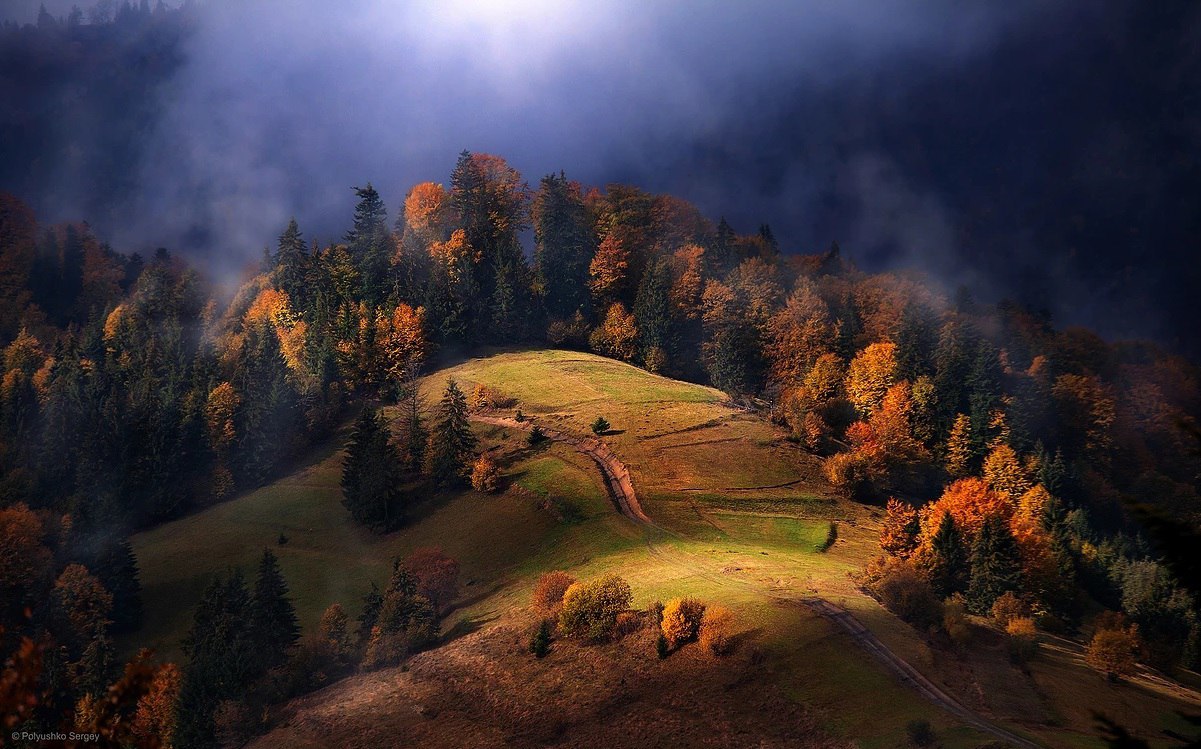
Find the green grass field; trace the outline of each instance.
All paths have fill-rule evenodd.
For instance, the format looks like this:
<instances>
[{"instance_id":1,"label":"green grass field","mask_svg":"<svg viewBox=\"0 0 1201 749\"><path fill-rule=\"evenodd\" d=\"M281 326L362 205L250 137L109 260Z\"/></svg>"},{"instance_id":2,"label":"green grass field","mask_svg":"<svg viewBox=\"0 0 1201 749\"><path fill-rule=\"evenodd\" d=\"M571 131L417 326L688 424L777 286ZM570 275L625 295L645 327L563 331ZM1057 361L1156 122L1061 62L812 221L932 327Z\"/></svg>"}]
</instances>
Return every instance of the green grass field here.
<instances>
[{"instance_id":1,"label":"green grass field","mask_svg":"<svg viewBox=\"0 0 1201 749\"><path fill-rule=\"evenodd\" d=\"M494 496L465 491L428 497L405 529L379 536L355 526L340 503L340 436L315 451L309 464L273 484L134 537L147 606L145 627L122 643L126 650L147 644L174 658L201 591L214 575L237 566L250 578L264 546L278 554L302 623L310 632L327 605L339 601L354 614L372 582L384 583L392 560L422 546L439 546L462 562L461 604L444 623L445 631L464 633L526 607L535 578L543 571L564 568L580 579L615 571L629 579L638 606L687 594L733 608L744 630L771 659L771 672L788 693L813 708L831 730L866 747L897 747L908 721L927 718L946 747L975 747L988 739L920 699L835 629L796 601L815 592L853 611L892 649L936 679L945 674L923 639L858 590L850 576L877 552L878 521L870 509L833 498L820 476L818 461L783 442L768 423L724 405L719 391L655 376L625 364L578 352L538 351L484 356L432 374L422 384L426 401L433 403L451 375L468 391L479 382L515 398L525 414L556 428L584 435L598 414L609 420L613 432L603 437L630 467L645 510L665 531L639 526L616 514L595 464L562 444L527 447L522 433L480 424L476 433L502 466L504 491ZM1096 675L1079 664L1054 658L1036 668L1030 695L996 706L998 718L1029 715L1032 705L1056 705L1062 726L1039 727L1038 736L1057 746L1100 746L1081 733L1080 690L1070 682ZM1171 721L1172 704L1125 688L1115 697L1155 729ZM838 542L826 552L819 551L831 520L838 522ZM982 661L980 683L1006 670Z\"/></svg>"}]
</instances>

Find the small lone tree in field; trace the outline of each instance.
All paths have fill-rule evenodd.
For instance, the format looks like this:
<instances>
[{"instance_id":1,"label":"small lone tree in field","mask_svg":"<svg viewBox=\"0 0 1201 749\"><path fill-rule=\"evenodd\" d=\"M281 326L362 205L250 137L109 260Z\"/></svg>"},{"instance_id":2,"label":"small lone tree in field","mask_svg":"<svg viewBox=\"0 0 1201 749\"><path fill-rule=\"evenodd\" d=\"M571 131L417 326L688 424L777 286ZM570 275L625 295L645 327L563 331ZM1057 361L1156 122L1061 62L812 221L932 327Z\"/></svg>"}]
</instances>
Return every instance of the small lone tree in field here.
<instances>
[{"instance_id":1,"label":"small lone tree in field","mask_svg":"<svg viewBox=\"0 0 1201 749\"><path fill-rule=\"evenodd\" d=\"M530 651L538 658L543 658L549 653L551 636L551 625L549 620L543 619L531 640L530 645Z\"/></svg>"},{"instance_id":2,"label":"small lone tree in field","mask_svg":"<svg viewBox=\"0 0 1201 749\"><path fill-rule=\"evenodd\" d=\"M612 634L618 615L629 608L632 595L629 585L623 578L615 575L609 575L586 583L573 583L563 595L563 603L559 618L560 629L569 637L586 637L593 640L603 640Z\"/></svg>"},{"instance_id":3,"label":"small lone tree in field","mask_svg":"<svg viewBox=\"0 0 1201 749\"><path fill-rule=\"evenodd\" d=\"M598 416L591 425L591 429L594 434L600 436L609 430L611 425L603 416Z\"/></svg>"},{"instance_id":4,"label":"small lone tree in field","mask_svg":"<svg viewBox=\"0 0 1201 749\"><path fill-rule=\"evenodd\" d=\"M493 493L499 488L499 469L496 463L486 454L482 454L474 461L471 477L471 485L475 491L483 493Z\"/></svg>"},{"instance_id":5,"label":"small lone tree in field","mask_svg":"<svg viewBox=\"0 0 1201 749\"><path fill-rule=\"evenodd\" d=\"M695 639L698 635L705 611L705 605L697 599L686 597L674 599L668 602L664 608L661 626L662 633L667 639L670 646L674 648Z\"/></svg>"},{"instance_id":6,"label":"small lone tree in field","mask_svg":"<svg viewBox=\"0 0 1201 749\"><path fill-rule=\"evenodd\" d=\"M547 439L544 431L539 426L534 425L528 434L527 439L527 444L532 447L541 443Z\"/></svg>"}]
</instances>

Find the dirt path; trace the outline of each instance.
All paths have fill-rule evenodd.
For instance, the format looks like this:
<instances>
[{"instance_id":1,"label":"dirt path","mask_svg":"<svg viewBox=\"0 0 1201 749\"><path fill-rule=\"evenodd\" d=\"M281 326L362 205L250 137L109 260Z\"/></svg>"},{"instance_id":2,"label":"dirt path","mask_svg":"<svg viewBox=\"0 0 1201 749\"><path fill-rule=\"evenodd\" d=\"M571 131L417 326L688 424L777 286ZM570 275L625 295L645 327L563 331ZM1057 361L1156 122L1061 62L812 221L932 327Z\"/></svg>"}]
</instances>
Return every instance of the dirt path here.
<instances>
[{"instance_id":1,"label":"dirt path","mask_svg":"<svg viewBox=\"0 0 1201 749\"><path fill-rule=\"evenodd\" d=\"M967 724L1017 747L1040 749L1040 745L991 723L958 702L885 646L873 633L849 612L824 599L816 597L805 597L801 602L839 626L851 636L854 641L885 665L905 684L913 688L928 700L938 705Z\"/></svg>"},{"instance_id":2,"label":"dirt path","mask_svg":"<svg viewBox=\"0 0 1201 749\"><path fill-rule=\"evenodd\" d=\"M541 429L548 439L570 445L588 456L598 465L620 513L638 523L653 526L655 525L643 511L636 495L628 468L617 457L608 446L599 439L574 436L545 426ZM470 419L480 422L529 432L535 424L531 420L518 421L514 418L473 414Z\"/></svg>"},{"instance_id":3,"label":"dirt path","mask_svg":"<svg viewBox=\"0 0 1201 749\"><path fill-rule=\"evenodd\" d=\"M952 698L884 644L864 625L849 612L820 597L805 597L800 602L839 626L862 648L872 655L896 675L900 681L966 724L1015 746L1027 749L1040 749L1041 745L993 724ZM599 467L619 511L634 522L661 530L644 512L637 497L628 468L603 441L595 438L580 437L543 426L542 430L548 439L570 445L591 458ZM530 420L518 421L514 418L472 414L471 420L523 431L530 431L535 424ZM661 557L662 553L649 538L647 542L651 553Z\"/></svg>"}]
</instances>

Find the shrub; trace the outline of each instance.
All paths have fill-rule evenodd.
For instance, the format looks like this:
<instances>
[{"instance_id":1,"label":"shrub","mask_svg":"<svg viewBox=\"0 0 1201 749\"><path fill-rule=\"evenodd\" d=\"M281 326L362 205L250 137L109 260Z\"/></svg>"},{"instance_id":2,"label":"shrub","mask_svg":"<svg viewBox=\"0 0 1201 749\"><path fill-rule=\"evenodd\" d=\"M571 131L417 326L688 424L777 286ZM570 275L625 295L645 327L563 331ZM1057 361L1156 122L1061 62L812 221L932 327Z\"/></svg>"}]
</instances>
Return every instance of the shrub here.
<instances>
[{"instance_id":1,"label":"shrub","mask_svg":"<svg viewBox=\"0 0 1201 749\"><path fill-rule=\"evenodd\" d=\"M672 599L664 608L661 626L661 630L671 647L675 648L697 637L705 610L705 605L698 600L689 597Z\"/></svg>"},{"instance_id":2,"label":"shrub","mask_svg":"<svg viewBox=\"0 0 1201 749\"><path fill-rule=\"evenodd\" d=\"M591 429L594 434L600 435L608 431L611 425L603 416L598 416L591 425Z\"/></svg>"},{"instance_id":3,"label":"shrub","mask_svg":"<svg viewBox=\"0 0 1201 749\"><path fill-rule=\"evenodd\" d=\"M551 624L549 620L543 619L540 623L531 640L529 647L530 652L534 654L537 658L543 658L549 653L551 637Z\"/></svg>"},{"instance_id":4,"label":"shrub","mask_svg":"<svg viewBox=\"0 0 1201 749\"><path fill-rule=\"evenodd\" d=\"M726 655L732 650L733 642L734 616L730 610L720 605L716 605L707 608L703 616L699 634L699 641L701 645L715 655Z\"/></svg>"},{"instance_id":5,"label":"shrub","mask_svg":"<svg viewBox=\"0 0 1201 749\"><path fill-rule=\"evenodd\" d=\"M491 401L488 387L482 383L477 383L472 390L468 403L469 407L472 411L480 411L491 407Z\"/></svg>"},{"instance_id":6,"label":"shrub","mask_svg":"<svg viewBox=\"0 0 1201 749\"><path fill-rule=\"evenodd\" d=\"M565 592L559 618L560 627L566 636L585 637L595 640L605 639L612 634L619 614L628 609L632 597L629 585L623 578L615 575L609 575L585 583L575 582Z\"/></svg>"},{"instance_id":7,"label":"shrub","mask_svg":"<svg viewBox=\"0 0 1201 749\"><path fill-rule=\"evenodd\" d=\"M1038 649L1037 632L1033 619L1029 617L1014 617L1006 624L1006 631L1009 636L1009 645L1011 657L1019 663L1024 663L1034 656Z\"/></svg>"},{"instance_id":8,"label":"shrub","mask_svg":"<svg viewBox=\"0 0 1201 749\"><path fill-rule=\"evenodd\" d=\"M853 499L861 499L871 496L874 474L869 460L860 451L836 453L826 461L824 468L828 480L844 495Z\"/></svg>"},{"instance_id":9,"label":"shrub","mask_svg":"<svg viewBox=\"0 0 1201 749\"><path fill-rule=\"evenodd\" d=\"M1134 654L1140 646L1137 625L1132 624L1127 627L1109 625L1096 631L1087 649L1086 660L1090 666L1103 673L1112 681L1133 672L1135 664Z\"/></svg>"},{"instance_id":10,"label":"shrub","mask_svg":"<svg viewBox=\"0 0 1201 749\"><path fill-rule=\"evenodd\" d=\"M670 647L665 636L660 632L656 639L656 653L660 659L665 659L670 653Z\"/></svg>"},{"instance_id":11,"label":"shrub","mask_svg":"<svg viewBox=\"0 0 1201 749\"><path fill-rule=\"evenodd\" d=\"M562 604L565 592L576 582L576 578L565 572L556 570L540 576L535 586L533 596L533 604L536 609L544 613L557 613Z\"/></svg>"},{"instance_id":12,"label":"shrub","mask_svg":"<svg viewBox=\"0 0 1201 749\"><path fill-rule=\"evenodd\" d=\"M972 633L970 622L968 618L966 602L961 594L955 594L946 600L943 605L943 627L952 641L957 646L965 646L970 642Z\"/></svg>"},{"instance_id":13,"label":"shrub","mask_svg":"<svg viewBox=\"0 0 1201 749\"><path fill-rule=\"evenodd\" d=\"M536 446L547 439L545 434L540 426L536 425L532 427L527 436L527 444L530 446Z\"/></svg>"},{"instance_id":14,"label":"shrub","mask_svg":"<svg viewBox=\"0 0 1201 749\"><path fill-rule=\"evenodd\" d=\"M921 629L927 629L941 623L943 614L942 604L935 594L928 581L923 578L908 564L898 564L889 569L875 586L874 590L885 607L902 619Z\"/></svg>"},{"instance_id":15,"label":"shrub","mask_svg":"<svg viewBox=\"0 0 1201 749\"><path fill-rule=\"evenodd\" d=\"M499 487L499 469L496 463L486 454L481 454L474 462L471 475L471 485L475 491L483 493L494 493Z\"/></svg>"},{"instance_id":16,"label":"shrub","mask_svg":"<svg viewBox=\"0 0 1201 749\"><path fill-rule=\"evenodd\" d=\"M519 409L515 412L514 420L520 423L525 421L525 417L522 411Z\"/></svg>"},{"instance_id":17,"label":"shrub","mask_svg":"<svg viewBox=\"0 0 1201 749\"><path fill-rule=\"evenodd\" d=\"M664 604L659 600L655 600L648 608L647 610L655 627L659 627L661 625L664 611Z\"/></svg>"},{"instance_id":18,"label":"shrub","mask_svg":"<svg viewBox=\"0 0 1201 749\"><path fill-rule=\"evenodd\" d=\"M906 735L911 745L919 747L928 747L933 745L937 739L936 734L928 720L922 719L910 721L906 726Z\"/></svg>"},{"instance_id":19,"label":"shrub","mask_svg":"<svg viewBox=\"0 0 1201 749\"><path fill-rule=\"evenodd\" d=\"M618 614L615 624L615 633L618 638L623 638L637 632L642 626L642 617L638 612L632 611L624 611Z\"/></svg>"},{"instance_id":20,"label":"shrub","mask_svg":"<svg viewBox=\"0 0 1201 749\"><path fill-rule=\"evenodd\" d=\"M990 612L992 619L1002 627L1007 627L1012 620L1020 618L1029 618L1031 614L1030 607L1012 592L1006 592L995 600Z\"/></svg>"}]
</instances>

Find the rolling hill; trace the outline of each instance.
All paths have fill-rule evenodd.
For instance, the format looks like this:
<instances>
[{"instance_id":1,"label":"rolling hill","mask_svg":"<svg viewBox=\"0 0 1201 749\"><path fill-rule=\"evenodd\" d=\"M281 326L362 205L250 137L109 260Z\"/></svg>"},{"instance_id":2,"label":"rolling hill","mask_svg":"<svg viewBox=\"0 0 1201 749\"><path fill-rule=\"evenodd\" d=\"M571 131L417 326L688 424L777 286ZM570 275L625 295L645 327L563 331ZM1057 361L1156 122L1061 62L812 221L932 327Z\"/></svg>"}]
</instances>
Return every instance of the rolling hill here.
<instances>
[{"instance_id":1,"label":"rolling hill","mask_svg":"<svg viewBox=\"0 0 1201 749\"><path fill-rule=\"evenodd\" d=\"M463 595L444 625L443 644L400 667L351 677L285 707L277 717L279 727L255 746L391 745L395 735L428 736L423 745L523 746L646 745L655 724L680 725L679 716L725 703L706 716L717 745L744 746L749 735L769 746L817 745L848 738L865 747L897 745L911 720L928 719L945 747L975 747L997 738L981 729L985 723L1052 746L1098 746L1092 710L1101 710L1152 738L1184 726L1175 709L1199 710L1197 694L1146 675L1125 684L1109 684L1083 665L1079 645L1054 638L1025 670L1009 662L1002 642L982 628L982 646L958 655L947 644L920 636L857 589L852 577L878 550L879 510L836 499L822 478L818 459L792 446L763 419L729 406L720 391L656 376L626 364L577 351L498 352L431 372L421 386L429 402L453 376L468 393L478 383L515 400L514 408L488 414L475 425L481 444L502 467L503 490L494 496L465 491L430 496L405 529L378 536L354 525L340 503L340 435L302 468L268 486L134 538L146 596L146 625L130 642L154 642L164 655L175 656L201 590L213 575L232 566L250 570L264 546L277 551L303 626L310 631L326 606L339 601L353 614L372 581L383 584L393 559L421 546L439 546L462 562ZM630 581L637 608L684 594L729 606L738 617L740 645L735 655L721 662L688 649L659 662L646 629L614 645L584 647L560 641L544 662L521 654L535 619L526 604L538 573L563 568L581 580L615 571ZM865 624L873 642L960 702L977 723L941 708L809 603L817 597ZM628 475L649 523L621 514L595 458L579 448L597 415L612 424L602 443ZM511 419L515 411L559 437L531 448ZM425 719L440 714L441 739L432 738ZM824 549L831 523L837 523L837 542ZM611 715L629 730L614 733Z\"/></svg>"}]
</instances>

